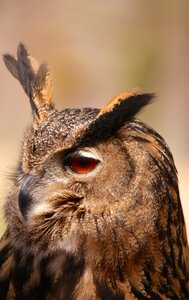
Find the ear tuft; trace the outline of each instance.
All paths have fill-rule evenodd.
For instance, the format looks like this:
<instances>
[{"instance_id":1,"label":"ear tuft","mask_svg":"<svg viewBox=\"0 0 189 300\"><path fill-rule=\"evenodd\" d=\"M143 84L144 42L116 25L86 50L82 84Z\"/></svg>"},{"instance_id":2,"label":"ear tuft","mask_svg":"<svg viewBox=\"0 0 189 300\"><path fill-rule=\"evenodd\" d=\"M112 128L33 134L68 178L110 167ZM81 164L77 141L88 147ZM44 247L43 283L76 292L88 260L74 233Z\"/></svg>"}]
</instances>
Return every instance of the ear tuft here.
<instances>
[{"instance_id":1,"label":"ear tuft","mask_svg":"<svg viewBox=\"0 0 189 300\"><path fill-rule=\"evenodd\" d=\"M132 97L136 96L140 94L138 89L136 88L124 92L113 98L101 109L97 117L98 118L100 116L110 112L114 109L115 109L115 107L120 105L122 101L123 102L124 102L131 97Z\"/></svg>"},{"instance_id":2,"label":"ear tuft","mask_svg":"<svg viewBox=\"0 0 189 300\"><path fill-rule=\"evenodd\" d=\"M23 44L19 44L17 51L17 60L12 56L8 54L4 55L4 61L6 66L12 75L17 79L18 79L29 98L32 110L34 117L38 122L42 122L54 108L52 101L52 84L49 70L46 64L42 64L39 66L38 62L29 54L27 50Z\"/></svg>"},{"instance_id":3,"label":"ear tuft","mask_svg":"<svg viewBox=\"0 0 189 300\"><path fill-rule=\"evenodd\" d=\"M155 94L140 93L137 89L133 89L135 90L130 90L119 95L112 99L102 108L97 116L86 131L83 139L88 140L89 136L92 140L100 139L103 137L109 137L114 132L115 132L127 122L128 122L146 105L150 103Z\"/></svg>"},{"instance_id":4,"label":"ear tuft","mask_svg":"<svg viewBox=\"0 0 189 300\"><path fill-rule=\"evenodd\" d=\"M18 70L18 63L16 59L12 56L8 54L4 54L6 55L3 55L3 59L5 64L7 68L13 76L14 77L17 79L19 79Z\"/></svg>"}]
</instances>

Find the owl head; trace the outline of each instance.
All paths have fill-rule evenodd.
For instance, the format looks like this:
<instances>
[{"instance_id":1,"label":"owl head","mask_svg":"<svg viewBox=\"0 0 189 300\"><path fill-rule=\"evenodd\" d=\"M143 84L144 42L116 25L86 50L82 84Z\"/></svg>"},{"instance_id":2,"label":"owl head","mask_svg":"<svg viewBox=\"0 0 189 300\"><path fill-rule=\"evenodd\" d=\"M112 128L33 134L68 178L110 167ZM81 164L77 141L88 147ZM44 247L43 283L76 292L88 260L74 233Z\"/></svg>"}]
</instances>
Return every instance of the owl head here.
<instances>
[{"instance_id":1,"label":"owl head","mask_svg":"<svg viewBox=\"0 0 189 300\"><path fill-rule=\"evenodd\" d=\"M183 220L178 193L176 172L172 156L164 140L151 128L135 118L136 114L152 100L153 94L143 94L133 89L114 98L101 109L88 108L56 110L52 101L51 82L49 71L46 64L39 65L27 51L21 43L17 52L17 59L9 55L4 56L5 64L14 77L18 79L29 98L33 116L33 122L31 126L26 132L23 143L21 158L15 173L13 186L6 203L5 212L9 232L16 248L21 249L38 257L61 252L70 253L78 257L85 254L86 259L96 265L112 266L126 264L140 254L149 251L154 255L158 252L157 238L164 244L171 230L176 239L178 229L182 240L184 234L181 226L177 227L178 223L183 225Z\"/></svg>"}]
</instances>

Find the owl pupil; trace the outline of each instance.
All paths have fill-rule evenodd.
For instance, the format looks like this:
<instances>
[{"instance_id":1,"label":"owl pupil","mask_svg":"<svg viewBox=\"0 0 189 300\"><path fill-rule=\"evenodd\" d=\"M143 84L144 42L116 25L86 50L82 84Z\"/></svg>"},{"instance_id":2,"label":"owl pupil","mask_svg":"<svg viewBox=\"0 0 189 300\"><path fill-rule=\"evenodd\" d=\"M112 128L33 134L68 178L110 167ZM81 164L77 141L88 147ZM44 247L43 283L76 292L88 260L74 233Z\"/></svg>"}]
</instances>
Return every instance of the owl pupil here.
<instances>
[{"instance_id":1,"label":"owl pupil","mask_svg":"<svg viewBox=\"0 0 189 300\"><path fill-rule=\"evenodd\" d=\"M89 164L92 163L90 162L94 160L92 159L90 159L85 157L81 157L77 159L77 162L80 167L85 167Z\"/></svg>"},{"instance_id":2,"label":"owl pupil","mask_svg":"<svg viewBox=\"0 0 189 300\"><path fill-rule=\"evenodd\" d=\"M98 160L92 158L81 156L77 157L74 157L70 158L67 162L67 164L71 170L75 172L76 173L81 174L88 173L94 170L94 169L98 163Z\"/></svg>"}]
</instances>

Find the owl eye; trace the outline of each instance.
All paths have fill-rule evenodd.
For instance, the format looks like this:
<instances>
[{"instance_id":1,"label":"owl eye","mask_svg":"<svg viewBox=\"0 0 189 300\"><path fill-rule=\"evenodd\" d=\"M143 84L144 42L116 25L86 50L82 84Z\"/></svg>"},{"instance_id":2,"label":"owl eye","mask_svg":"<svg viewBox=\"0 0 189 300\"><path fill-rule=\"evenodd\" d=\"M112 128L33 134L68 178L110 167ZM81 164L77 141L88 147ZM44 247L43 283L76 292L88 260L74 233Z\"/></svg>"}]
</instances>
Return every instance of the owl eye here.
<instances>
[{"instance_id":1,"label":"owl eye","mask_svg":"<svg viewBox=\"0 0 189 300\"><path fill-rule=\"evenodd\" d=\"M99 160L94 158L95 157L87 156L79 153L75 153L70 155L66 158L65 165L67 166L74 172L78 174L84 174L92 172L96 167L99 163Z\"/></svg>"}]
</instances>

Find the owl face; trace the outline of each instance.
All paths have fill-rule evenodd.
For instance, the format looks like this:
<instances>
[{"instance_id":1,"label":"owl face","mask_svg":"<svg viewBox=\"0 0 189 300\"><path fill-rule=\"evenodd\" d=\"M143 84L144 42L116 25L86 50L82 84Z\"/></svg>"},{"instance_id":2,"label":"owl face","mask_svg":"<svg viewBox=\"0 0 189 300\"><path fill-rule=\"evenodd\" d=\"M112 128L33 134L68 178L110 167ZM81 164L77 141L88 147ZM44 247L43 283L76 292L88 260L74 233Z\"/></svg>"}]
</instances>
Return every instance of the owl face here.
<instances>
[{"instance_id":1,"label":"owl face","mask_svg":"<svg viewBox=\"0 0 189 300\"><path fill-rule=\"evenodd\" d=\"M141 245L146 242L152 233L158 216L158 211L160 204L154 201L153 182L156 176L146 174L146 169L150 167L150 160L143 144L135 139L130 127L137 124L145 128L145 125L138 121L133 121L127 123L110 136L108 135L103 139L88 139L87 135L90 134L90 128L99 112L95 109L85 109L81 110L68 110L54 113L37 127L35 123L26 134L23 149L24 155L19 167L19 172L15 182L15 186L6 205L6 213L9 224L9 228L15 244L18 248L24 247L30 253L42 256L59 251L65 251L72 254L84 251L88 244L99 245L96 247L110 247L114 241L116 248L118 240L123 242L125 257L129 257L130 253L134 254ZM81 132L84 132L83 137L79 138ZM56 133L52 138L51 133ZM54 122L55 116L58 121ZM153 214L156 208L156 215Z\"/></svg>"},{"instance_id":2,"label":"owl face","mask_svg":"<svg viewBox=\"0 0 189 300\"><path fill-rule=\"evenodd\" d=\"M148 243L149 239L154 233L154 227L160 217L159 212L164 199L164 194L159 187L163 185L162 176L164 172L161 162L162 156L174 173L171 155L163 139L147 126L135 119L135 114L144 106L150 102L153 94L142 94L133 90L122 94L114 98L100 110L91 108L77 109L66 109L61 112L56 111L52 102L51 83L48 69L45 63L37 67L23 45L19 45L16 59L8 54L4 56L5 63L12 75L18 79L29 97L34 120L31 127L26 133L23 144L22 157L17 170L12 191L6 204L6 215L9 231L16 247L21 248L39 257L62 251L73 254L84 253L88 249L93 249L94 253L85 256L90 260L96 252L103 253L108 261L111 254L112 265L116 256L120 258L119 264L133 256ZM98 258L95 262L98 266Z\"/></svg>"}]
</instances>

